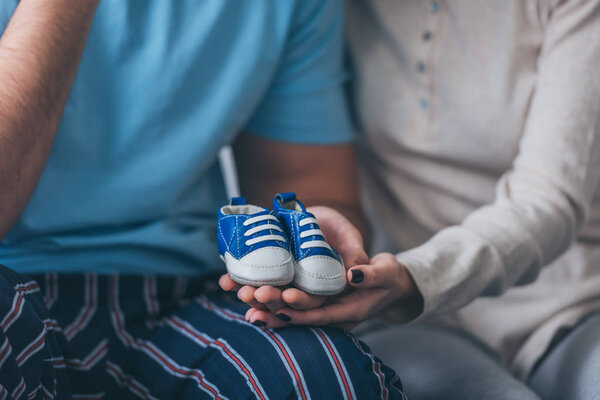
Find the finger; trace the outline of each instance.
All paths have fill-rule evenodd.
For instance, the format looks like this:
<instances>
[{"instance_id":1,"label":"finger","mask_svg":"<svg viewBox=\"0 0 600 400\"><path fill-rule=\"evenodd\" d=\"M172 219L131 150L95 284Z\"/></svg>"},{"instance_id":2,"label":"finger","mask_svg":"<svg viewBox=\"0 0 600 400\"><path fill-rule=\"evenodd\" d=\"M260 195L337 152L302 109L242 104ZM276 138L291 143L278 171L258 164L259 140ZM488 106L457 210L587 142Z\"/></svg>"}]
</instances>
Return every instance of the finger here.
<instances>
[{"instance_id":1,"label":"finger","mask_svg":"<svg viewBox=\"0 0 600 400\"><path fill-rule=\"evenodd\" d=\"M344 263L344 266L348 269L356 265L363 264L368 264L369 258L365 250L361 247L356 247L344 247L339 250L340 257L341 257Z\"/></svg>"},{"instance_id":2,"label":"finger","mask_svg":"<svg viewBox=\"0 0 600 400\"><path fill-rule=\"evenodd\" d=\"M386 253L381 253L371 259L371 264L356 266L347 271L347 279L351 286L358 288L385 288L390 287L396 284L398 278L399 268L399 263L393 255Z\"/></svg>"},{"instance_id":3,"label":"finger","mask_svg":"<svg viewBox=\"0 0 600 400\"><path fill-rule=\"evenodd\" d=\"M228 291L236 291L240 289L241 285L237 284L236 282L232 280L229 274L225 274L220 277L219 281L219 285L223 290Z\"/></svg>"},{"instance_id":4,"label":"finger","mask_svg":"<svg viewBox=\"0 0 600 400\"><path fill-rule=\"evenodd\" d=\"M328 243L338 251L343 260L345 265L350 266L368 263L368 256L364 250L363 239L361 234L351 222L340 213L328 207L316 206L308 209L310 212L314 213L316 217Z\"/></svg>"},{"instance_id":5,"label":"finger","mask_svg":"<svg viewBox=\"0 0 600 400\"><path fill-rule=\"evenodd\" d=\"M276 316L276 315L268 311L264 310L255 309L250 315L248 321L256 326L270 328L279 328L289 326L289 323L284 321Z\"/></svg>"},{"instance_id":6,"label":"finger","mask_svg":"<svg viewBox=\"0 0 600 400\"><path fill-rule=\"evenodd\" d=\"M252 307L261 308L266 308L263 304L257 301L254 296L256 288L247 285L240 288L237 293L237 297L242 301Z\"/></svg>"},{"instance_id":7,"label":"finger","mask_svg":"<svg viewBox=\"0 0 600 400\"><path fill-rule=\"evenodd\" d=\"M253 313L257 311L258 309L254 307L251 307L246 311L245 316L245 320L248 321L249 321Z\"/></svg>"},{"instance_id":8,"label":"finger","mask_svg":"<svg viewBox=\"0 0 600 400\"><path fill-rule=\"evenodd\" d=\"M282 308L286 306L282 299L282 291L276 287L270 286L264 286L257 288L254 292L254 298L261 303L271 310L276 310Z\"/></svg>"},{"instance_id":9,"label":"finger","mask_svg":"<svg viewBox=\"0 0 600 400\"><path fill-rule=\"evenodd\" d=\"M314 308L319 307L325 302L326 298L325 296L312 295L302 291L296 288L291 288L283 291L282 294L282 298L286 305L295 309L301 310L305 310Z\"/></svg>"},{"instance_id":10,"label":"finger","mask_svg":"<svg viewBox=\"0 0 600 400\"><path fill-rule=\"evenodd\" d=\"M335 303L308 310L296 310L292 308L284 308L277 311L276 316L281 319L288 320L291 324L298 325L314 325L321 326L342 323L346 324L359 322L366 318L366 306L359 303Z\"/></svg>"}]
</instances>

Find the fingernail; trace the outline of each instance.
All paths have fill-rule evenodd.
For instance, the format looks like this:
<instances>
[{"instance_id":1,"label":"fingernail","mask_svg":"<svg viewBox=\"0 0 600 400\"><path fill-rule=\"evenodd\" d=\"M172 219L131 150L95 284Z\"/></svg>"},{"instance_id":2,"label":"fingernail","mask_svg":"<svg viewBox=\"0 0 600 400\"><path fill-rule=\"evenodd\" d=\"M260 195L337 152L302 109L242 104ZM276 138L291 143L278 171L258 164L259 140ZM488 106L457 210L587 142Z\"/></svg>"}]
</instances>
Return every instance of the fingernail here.
<instances>
[{"instance_id":1,"label":"fingernail","mask_svg":"<svg viewBox=\"0 0 600 400\"><path fill-rule=\"evenodd\" d=\"M357 269L353 269L352 271L351 269L352 275L351 282L354 283L361 283L364 279L364 272L361 270Z\"/></svg>"},{"instance_id":2,"label":"fingernail","mask_svg":"<svg viewBox=\"0 0 600 400\"><path fill-rule=\"evenodd\" d=\"M265 322L261 320L255 320L255 321L251 323L255 326L262 327L266 325L266 322Z\"/></svg>"},{"instance_id":3,"label":"fingernail","mask_svg":"<svg viewBox=\"0 0 600 400\"><path fill-rule=\"evenodd\" d=\"M283 313L278 313L280 314L276 314L276 317L283 321L287 322L291 321L291 318L287 315Z\"/></svg>"}]
</instances>

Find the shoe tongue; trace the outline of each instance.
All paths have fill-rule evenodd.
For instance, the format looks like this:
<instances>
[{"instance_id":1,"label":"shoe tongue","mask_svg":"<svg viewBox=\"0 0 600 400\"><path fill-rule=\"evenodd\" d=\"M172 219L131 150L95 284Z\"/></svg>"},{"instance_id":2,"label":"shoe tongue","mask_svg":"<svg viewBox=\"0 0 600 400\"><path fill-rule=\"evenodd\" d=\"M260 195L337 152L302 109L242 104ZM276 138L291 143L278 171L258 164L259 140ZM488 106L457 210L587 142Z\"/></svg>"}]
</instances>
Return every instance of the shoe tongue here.
<instances>
[{"instance_id":1,"label":"shoe tongue","mask_svg":"<svg viewBox=\"0 0 600 400\"><path fill-rule=\"evenodd\" d=\"M305 207L304 206L300 201L296 200L295 203L296 203L296 207L297 207L301 210L299 211L307 212Z\"/></svg>"},{"instance_id":2,"label":"shoe tongue","mask_svg":"<svg viewBox=\"0 0 600 400\"><path fill-rule=\"evenodd\" d=\"M285 192L283 193L278 193L276 197L277 201L281 206L283 208L288 210L292 210L306 212L304 205L296 198L296 194L293 192Z\"/></svg>"},{"instance_id":3,"label":"shoe tongue","mask_svg":"<svg viewBox=\"0 0 600 400\"><path fill-rule=\"evenodd\" d=\"M257 206L253 206L258 210L255 212L249 213L247 214L253 216L258 216L270 214L271 211L265 208Z\"/></svg>"}]
</instances>

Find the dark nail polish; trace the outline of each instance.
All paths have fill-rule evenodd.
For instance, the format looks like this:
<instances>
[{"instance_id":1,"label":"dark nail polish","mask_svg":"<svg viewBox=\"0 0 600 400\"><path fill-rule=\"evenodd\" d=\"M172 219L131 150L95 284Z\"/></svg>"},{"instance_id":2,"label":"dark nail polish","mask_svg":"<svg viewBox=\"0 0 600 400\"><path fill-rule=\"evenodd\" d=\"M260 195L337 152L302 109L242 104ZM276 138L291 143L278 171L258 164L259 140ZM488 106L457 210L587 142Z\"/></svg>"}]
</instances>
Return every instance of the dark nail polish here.
<instances>
[{"instance_id":1,"label":"dark nail polish","mask_svg":"<svg viewBox=\"0 0 600 400\"><path fill-rule=\"evenodd\" d=\"M265 322L261 320L255 320L252 324L259 327L262 327L266 325L266 322Z\"/></svg>"},{"instance_id":2,"label":"dark nail polish","mask_svg":"<svg viewBox=\"0 0 600 400\"><path fill-rule=\"evenodd\" d=\"M352 274L351 282L354 283L361 283L364 279L364 273L362 270L354 269L355 270L351 270Z\"/></svg>"},{"instance_id":3,"label":"dark nail polish","mask_svg":"<svg viewBox=\"0 0 600 400\"><path fill-rule=\"evenodd\" d=\"M287 315L283 313L278 313L280 314L276 314L276 317L283 321L287 322L291 321L291 318Z\"/></svg>"}]
</instances>

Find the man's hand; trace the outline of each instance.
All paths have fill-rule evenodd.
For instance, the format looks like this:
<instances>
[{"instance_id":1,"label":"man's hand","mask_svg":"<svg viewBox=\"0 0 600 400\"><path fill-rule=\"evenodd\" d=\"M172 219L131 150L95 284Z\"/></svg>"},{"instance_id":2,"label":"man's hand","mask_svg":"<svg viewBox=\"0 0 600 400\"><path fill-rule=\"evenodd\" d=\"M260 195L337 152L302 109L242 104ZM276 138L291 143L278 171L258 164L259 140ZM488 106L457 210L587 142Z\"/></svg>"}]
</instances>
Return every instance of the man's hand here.
<instances>
[{"instance_id":1,"label":"man's hand","mask_svg":"<svg viewBox=\"0 0 600 400\"><path fill-rule=\"evenodd\" d=\"M270 286L265 286L257 288L250 286L240 286L231 279L227 273L221 277L219 284L224 290L233 291L237 290L238 298L251 306L256 310L265 310L276 311L280 309L289 307L298 310L307 310L323 305L327 298L323 296L310 295L296 288L283 289ZM369 260L363 246L363 239L360 233L351 222L338 212L328 207L321 206L309 207L308 211L315 215L328 243L339 252L347 269L358 264L367 264ZM255 315L250 321L260 320L270 325L285 326L286 322L276 318L273 313L264 313L265 320L259 318L264 314Z\"/></svg>"},{"instance_id":2,"label":"man's hand","mask_svg":"<svg viewBox=\"0 0 600 400\"><path fill-rule=\"evenodd\" d=\"M405 266L398 262L394 255L387 253L382 253L373 257L369 264L356 266L347 271L347 276L350 284L354 289L342 295L333 298L320 307L302 310L291 307L283 308L274 311L252 308L247 312L246 317L249 321L253 322L257 320L264 321L269 329L284 326L281 322L282 317L288 324L303 325L327 325L349 330L369 317L390 306L401 307L408 319L413 319L421 313L423 306L423 299L411 276ZM273 314L278 317L273 319Z\"/></svg>"}]
</instances>

